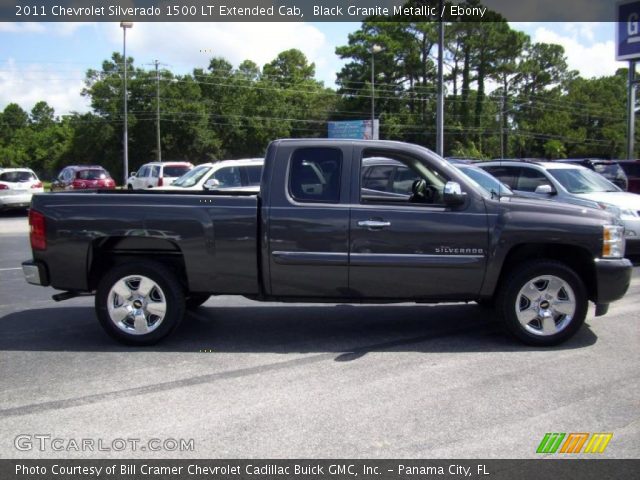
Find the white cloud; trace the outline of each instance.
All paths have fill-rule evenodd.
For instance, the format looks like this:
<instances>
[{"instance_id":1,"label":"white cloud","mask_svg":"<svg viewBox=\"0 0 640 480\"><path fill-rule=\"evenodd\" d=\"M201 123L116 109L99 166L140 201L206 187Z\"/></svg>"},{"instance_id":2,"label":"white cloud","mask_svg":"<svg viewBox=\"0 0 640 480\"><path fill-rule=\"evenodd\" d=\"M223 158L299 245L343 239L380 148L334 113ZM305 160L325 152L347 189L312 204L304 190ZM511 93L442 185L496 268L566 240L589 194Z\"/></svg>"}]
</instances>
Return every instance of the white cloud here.
<instances>
[{"instance_id":1,"label":"white cloud","mask_svg":"<svg viewBox=\"0 0 640 480\"><path fill-rule=\"evenodd\" d=\"M47 30L43 24L34 22L0 22L0 33L19 33L26 34L41 33L45 33Z\"/></svg>"},{"instance_id":2,"label":"white cloud","mask_svg":"<svg viewBox=\"0 0 640 480\"><path fill-rule=\"evenodd\" d=\"M309 24L298 22L275 23L265 22L240 23L236 22L216 23L158 23L148 22L135 24L127 33L127 55L134 57L138 65L151 62L156 59L169 65L171 70L188 69L195 67L207 67L211 57L218 56L225 58L235 66L247 59L254 61L260 67L274 59L278 53L291 48L298 48L306 55L310 62L315 62L318 68L333 64L334 58L333 47L327 49L327 39L319 29ZM115 23L105 25L108 37L118 51L122 49L122 29ZM323 81L328 77L334 82L334 71L329 75L319 75Z\"/></svg>"},{"instance_id":3,"label":"white cloud","mask_svg":"<svg viewBox=\"0 0 640 480\"><path fill-rule=\"evenodd\" d=\"M61 70L59 65L36 64L17 64L14 59L8 59L7 61L0 63L0 110L10 103L18 103L24 110L29 110L39 101L44 100L54 108L56 115L67 114L72 111L87 111L89 106L87 100L79 94L84 86L82 80L84 72L80 69Z\"/></svg>"},{"instance_id":4,"label":"white cloud","mask_svg":"<svg viewBox=\"0 0 640 480\"><path fill-rule=\"evenodd\" d=\"M595 25L583 24L577 24L564 29L569 32L568 36L561 34L544 27L537 28L532 35L533 42L554 43L564 46L569 68L576 70L585 78L613 75L617 69L625 65L615 60L614 40L593 42Z\"/></svg>"}]
</instances>

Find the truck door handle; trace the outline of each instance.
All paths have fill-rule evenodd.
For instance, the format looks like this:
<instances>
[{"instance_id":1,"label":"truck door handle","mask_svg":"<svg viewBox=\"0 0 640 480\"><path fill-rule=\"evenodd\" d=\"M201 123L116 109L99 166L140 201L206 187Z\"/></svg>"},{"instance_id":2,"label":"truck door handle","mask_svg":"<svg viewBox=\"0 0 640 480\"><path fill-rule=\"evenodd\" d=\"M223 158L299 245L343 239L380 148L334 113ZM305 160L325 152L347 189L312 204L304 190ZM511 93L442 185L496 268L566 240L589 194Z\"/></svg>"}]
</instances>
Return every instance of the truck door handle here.
<instances>
[{"instance_id":1,"label":"truck door handle","mask_svg":"<svg viewBox=\"0 0 640 480\"><path fill-rule=\"evenodd\" d=\"M358 221L358 226L363 227L370 229L380 229L391 226L391 222L378 220L365 220L363 221Z\"/></svg>"}]
</instances>

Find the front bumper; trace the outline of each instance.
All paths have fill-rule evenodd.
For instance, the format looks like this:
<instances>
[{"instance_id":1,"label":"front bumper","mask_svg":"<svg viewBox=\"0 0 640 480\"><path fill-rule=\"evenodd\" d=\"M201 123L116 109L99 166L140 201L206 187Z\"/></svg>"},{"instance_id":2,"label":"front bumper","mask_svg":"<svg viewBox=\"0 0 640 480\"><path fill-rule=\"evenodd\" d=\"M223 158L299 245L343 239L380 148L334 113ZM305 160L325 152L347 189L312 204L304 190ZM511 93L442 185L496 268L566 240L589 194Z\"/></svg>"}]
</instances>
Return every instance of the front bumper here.
<instances>
[{"instance_id":1,"label":"front bumper","mask_svg":"<svg viewBox=\"0 0 640 480\"><path fill-rule=\"evenodd\" d=\"M633 266L628 259L595 259L596 277L596 294L597 298L593 300L597 304L607 304L623 297L628 289L631 279Z\"/></svg>"},{"instance_id":2,"label":"front bumper","mask_svg":"<svg viewBox=\"0 0 640 480\"><path fill-rule=\"evenodd\" d=\"M23 273L27 282L34 285L45 286L49 286L49 280L48 273L46 267L43 263L37 261L30 260L22 262Z\"/></svg>"}]
</instances>

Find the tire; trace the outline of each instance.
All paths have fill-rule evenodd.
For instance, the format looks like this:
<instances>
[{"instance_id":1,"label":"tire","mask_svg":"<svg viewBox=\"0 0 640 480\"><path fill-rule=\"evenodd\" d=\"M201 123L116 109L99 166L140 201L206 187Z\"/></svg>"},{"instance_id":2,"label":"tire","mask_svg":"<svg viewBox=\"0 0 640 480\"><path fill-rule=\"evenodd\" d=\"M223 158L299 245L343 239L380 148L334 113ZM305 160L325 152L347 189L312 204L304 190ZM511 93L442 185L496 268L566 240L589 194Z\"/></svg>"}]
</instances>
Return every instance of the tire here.
<instances>
[{"instance_id":1,"label":"tire","mask_svg":"<svg viewBox=\"0 0 640 480\"><path fill-rule=\"evenodd\" d=\"M182 320L185 310L185 300L182 288L172 272L160 263L149 261L141 261L117 266L108 271L99 283L95 298L95 308L99 322L108 334L120 342L130 345L153 345L176 329Z\"/></svg>"},{"instance_id":2,"label":"tire","mask_svg":"<svg viewBox=\"0 0 640 480\"><path fill-rule=\"evenodd\" d=\"M209 299L211 295L207 294L193 294L186 297L185 302L186 309L191 310L197 309L199 307L203 304Z\"/></svg>"},{"instance_id":3,"label":"tire","mask_svg":"<svg viewBox=\"0 0 640 480\"><path fill-rule=\"evenodd\" d=\"M537 260L526 263L509 273L502 283L502 287L498 294L496 301L497 310L507 330L518 339L526 344L538 346L551 346L559 344L569 339L580 329L586 318L588 307L588 299L586 289L580 277L570 268L562 263L549 260Z\"/></svg>"}]
</instances>

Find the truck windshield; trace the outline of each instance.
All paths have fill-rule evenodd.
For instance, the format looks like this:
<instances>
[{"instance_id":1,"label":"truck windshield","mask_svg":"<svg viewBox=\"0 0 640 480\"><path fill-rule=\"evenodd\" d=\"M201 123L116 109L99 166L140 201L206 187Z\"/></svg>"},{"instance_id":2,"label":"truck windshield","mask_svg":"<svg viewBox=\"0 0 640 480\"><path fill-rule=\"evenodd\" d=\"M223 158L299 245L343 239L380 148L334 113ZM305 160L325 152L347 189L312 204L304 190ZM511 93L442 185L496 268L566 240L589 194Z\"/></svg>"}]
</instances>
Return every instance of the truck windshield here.
<instances>
[{"instance_id":1,"label":"truck windshield","mask_svg":"<svg viewBox=\"0 0 640 480\"><path fill-rule=\"evenodd\" d=\"M182 176L174 181L171 185L174 186L186 188L191 187L198 183L210 170L213 167L205 165L201 165L192 169Z\"/></svg>"},{"instance_id":2,"label":"truck windshield","mask_svg":"<svg viewBox=\"0 0 640 480\"><path fill-rule=\"evenodd\" d=\"M570 193L577 194L604 192L617 192L621 190L602 176L594 171L580 168L568 169L553 168L547 171Z\"/></svg>"}]
</instances>

